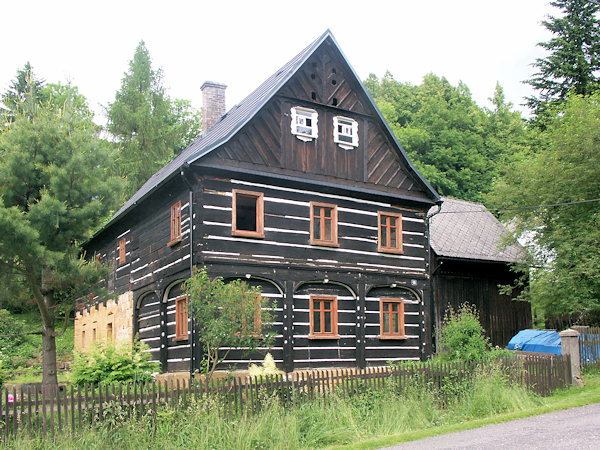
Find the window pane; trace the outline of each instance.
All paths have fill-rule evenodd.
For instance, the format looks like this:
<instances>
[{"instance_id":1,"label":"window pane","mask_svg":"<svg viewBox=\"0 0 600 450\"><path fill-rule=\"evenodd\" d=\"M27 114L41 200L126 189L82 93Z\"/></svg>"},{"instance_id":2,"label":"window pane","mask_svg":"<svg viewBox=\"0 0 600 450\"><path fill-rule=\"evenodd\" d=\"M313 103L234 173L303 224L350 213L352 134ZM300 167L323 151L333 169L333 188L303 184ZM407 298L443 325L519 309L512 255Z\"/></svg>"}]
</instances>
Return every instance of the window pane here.
<instances>
[{"instance_id":1,"label":"window pane","mask_svg":"<svg viewBox=\"0 0 600 450\"><path fill-rule=\"evenodd\" d=\"M383 316L383 330L380 332L385 333L389 333L390 326L389 321L389 315L388 313L384 313Z\"/></svg>"},{"instance_id":2,"label":"window pane","mask_svg":"<svg viewBox=\"0 0 600 450\"><path fill-rule=\"evenodd\" d=\"M236 197L236 227L238 230L253 231L258 231L257 228L256 218L257 214L257 203L258 199L255 197L237 194Z\"/></svg>"},{"instance_id":3,"label":"window pane","mask_svg":"<svg viewBox=\"0 0 600 450\"><path fill-rule=\"evenodd\" d=\"M389 245L387 244L388 240L387 238L388 234L387 231L387 227L381 227L381 241L380 245L383 247L387 247Z\"/></svg>"},{"instance_id":4,"label":"window pane","mask_svg":"<svg viewBox=\"0 0 600 450\"><path fill-rule=\"evenodd\" d=\"M398 312L399 304L397 303L393 303L391 304L393 312Z\"/></svg>"},{"instance_id":5,"label":"window pane","mask_svg":"<svg viewBox=\"0 0 600 450\"><path fill-rule=\"evenodd\" d=\"M330 311L326 311L324 314L324 332L329 333L333 332L332 331L331 326L331 313Z\"/></svg>"},{"instance_id":6,"label":"window pane","mask_svg":"<svg viewBox=\"0 0 600 450\"><path fill-rule=\"evenodd\" d=\"M323 303L323 309L327 310L331 310L331 302L327 301L326 301L324 302Z\"/></svg>"},{"instance_id":7,"label":"window pane","mask_svg":"<svg viewBox=\"0 0 600 450\"><path fill-rule=\"evenodd\" d=\"M314 222L314 239L320 240L321 238L322 240L321 231L321 219L315 217Z\"/></svg>"},{"instance_id":8,"label":"window pane","mask_svg":"<svg viewBox=\"0 0 600 450\"><path fill-rule=\"evenodd\" d=\"M332 214L332 209L330 208L323 208L323 213L324 217L331 218Z\"/></svg>"},{"instance_id":9,"label":"window pane","mask_svg":"<svg viewBox=\"0 0 600 450\"><path fill-rule=\"evenodd\" d=\"M313 325L314 330L312 330L316 333L320 333L321 332L320 313L319 311L314 311L313 314Z\"/></svg>"},{"instance_id":10,"label":"window pane","mask_svg":"<svg viewBox=\"0 0 600 450\"><path fill-rule=\"evenodd\" d=\"M396 228L390 228L390 247L393 248L397 248L397 237Z\"/></svg>"},{"instance_id":11,"label":"window pane","mask_svg":"<svg viewBox=\"0 0 600 450\"><path fill-rule=\"evenodd\" d=\"M333 240L332 235L332 220L329 220L325 219L324 222L324 227L322 239L325 240L329 241Z\"/></svg>"},{"instance_id":12,"label":"window pane","mask_svg":"<svg viewBox=\"0 0 600 450\"><path fill-rule=\"evenodd\" d=\"M392 315L393 319L393 328L392 332L396 334L400 333L399 332L399 314L394 314Z\"/></svg>"}]
</instances>

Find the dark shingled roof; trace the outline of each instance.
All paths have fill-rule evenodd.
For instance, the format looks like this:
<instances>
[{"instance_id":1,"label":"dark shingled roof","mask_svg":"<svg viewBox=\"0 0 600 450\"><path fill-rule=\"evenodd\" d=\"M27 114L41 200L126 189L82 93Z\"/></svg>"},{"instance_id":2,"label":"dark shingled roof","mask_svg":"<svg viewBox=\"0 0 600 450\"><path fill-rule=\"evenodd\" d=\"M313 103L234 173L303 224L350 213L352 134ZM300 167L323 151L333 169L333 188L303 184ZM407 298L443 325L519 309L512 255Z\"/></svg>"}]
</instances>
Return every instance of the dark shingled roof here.
<instances>
[{"instance_id":1,"label":"dark shingled roof","mask_svg":"<svg viewBox=\"0 0 600 450\"><path fill-rule=\"evenodd\" d=\"M342 53L330 30L326 30L325 32L264 82L241 102L232 108L214 125L204 134L197 138L194 142L148 180L117 212L103 228L107 228L160 186L178 174L182 168L192 163L229 140L233 136L249 121L296 72L316 50L329 38ZM396 143L410 168L430 192L436 201L440 198L435 191L414 167L395 138L389 126L375 105L374 101L361 83L365 93L387 129L391 137ZM353 75L360 81L360 79L348 63Z\"/></svg>"},{"instance_id":2,"label":"dark shingled roof","mask_svg":"<svg viewBox=\"0 0 600 450\"><path fill-rule=\"evenodd\" d=\"M504 262L518 262L523 251L519 245L502 246L503 238L509 233L505 228L482 204L449 198L444 198L440 214L434 215L431 219L431 247L438 256L465 259ZM429 214L436 211L438 207L433 207Z\"/></svg>"}]
</instances>

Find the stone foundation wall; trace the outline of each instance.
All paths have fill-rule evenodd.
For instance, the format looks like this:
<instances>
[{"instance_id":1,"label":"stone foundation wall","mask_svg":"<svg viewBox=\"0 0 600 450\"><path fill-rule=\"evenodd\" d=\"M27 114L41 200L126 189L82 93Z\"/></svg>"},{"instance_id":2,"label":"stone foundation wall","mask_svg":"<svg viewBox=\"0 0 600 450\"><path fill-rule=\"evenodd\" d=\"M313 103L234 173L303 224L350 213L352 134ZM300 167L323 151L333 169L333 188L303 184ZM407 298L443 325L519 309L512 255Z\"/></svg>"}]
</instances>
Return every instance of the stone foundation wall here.
<instances>
[{"instance_id":1,"label":"stone foundation wall","mask_svg":"<svg viewBox=\"0 0 600 450\"><path fill-rule=\"evenodd\" d=\"M133 296L131 291L120 295L117 300L111 299L106 302L106 307L103 302L93 306L86 307L84 310L76 312L75 317L75 334L74 338L75 350L85 352L90 350L96 344L102 342L112 342L118 344L132 345L133 339Z\"/></svg>"}]
</instances>

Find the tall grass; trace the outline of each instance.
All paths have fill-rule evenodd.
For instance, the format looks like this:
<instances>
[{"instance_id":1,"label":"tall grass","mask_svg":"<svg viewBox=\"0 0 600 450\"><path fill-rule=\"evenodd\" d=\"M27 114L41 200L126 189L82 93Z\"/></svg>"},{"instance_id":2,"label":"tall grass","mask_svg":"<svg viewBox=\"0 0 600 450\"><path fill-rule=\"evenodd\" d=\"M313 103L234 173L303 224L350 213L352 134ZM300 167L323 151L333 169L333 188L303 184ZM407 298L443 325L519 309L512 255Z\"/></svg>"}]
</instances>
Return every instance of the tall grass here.
<instances>
[{"instance_id":1,"label":"tall grass","mask_svg":"<svg viewBox=\"0 0 600 450\"><path fill-rule=\"evenodd\" d=\"M353 397L343 398L333 396L329 399L309 402L293 408L284 408L276 398L265 398L262 412L254 416L242 416L232 419L223 418L214 410L207 412L205 404L195 404L186 410L169 408L159 411L155 427L149 418L122 420L118 417L101 428L83 430L72 436L67 434L54 440L23 436L8 443L12 448L41 448L87 449L112 448L129 449L190 447L194 448L269 449L292 449L315 448L347 444L371 437L395 434L418 430L532 408L541 404L542 400L520 387L508 383L498 369L493 368L479 373L473 383L454 389L454 398L444 397L444 402L436 391L417 383L398 394L393 385L382 391L365 390Z\"/></svg>"}]
</instances>

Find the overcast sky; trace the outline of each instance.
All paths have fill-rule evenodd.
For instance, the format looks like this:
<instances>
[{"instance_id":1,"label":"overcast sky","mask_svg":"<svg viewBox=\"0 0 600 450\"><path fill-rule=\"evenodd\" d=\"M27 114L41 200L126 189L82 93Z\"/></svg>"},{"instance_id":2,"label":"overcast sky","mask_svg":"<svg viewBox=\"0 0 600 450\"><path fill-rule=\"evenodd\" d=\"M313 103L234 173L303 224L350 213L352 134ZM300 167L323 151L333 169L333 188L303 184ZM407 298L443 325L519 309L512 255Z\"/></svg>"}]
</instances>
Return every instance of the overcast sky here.
<instances>
[{"instance_id":1,"label":"overcast sky","mask_svg":"<svg viewBox=\"0 0 600 450\"><path fill-rule=\"evenodd\" d=\"M29 60L36 74L50 82L72 82L87 99L97 114L96 122L103 122L102 107L112 101L139 41L145 40L155 68L162 67L169 96L191 100L194 106L201 107L200 87L206 79L227 84L227 108L232 107L298 52L329 28L357 73L364 80L371 72L380 77L389 69L396 80L416 84L429 72L446 77L454 86L460 80L466 82L479 106L488 106L497 80L504 88L507 99L518 107L532 91L521 82L533 73L530 63L545 53L536 44L549 38L549 34L540 23L547 15L559 13L544 0L474 0L382 1L376 0L226 1L161 1L105 0L101 1L30 0L2 2L0 28L3 39L0 61L0 91L5 91L19 69Z\"/></svg>"}]
</instances>

